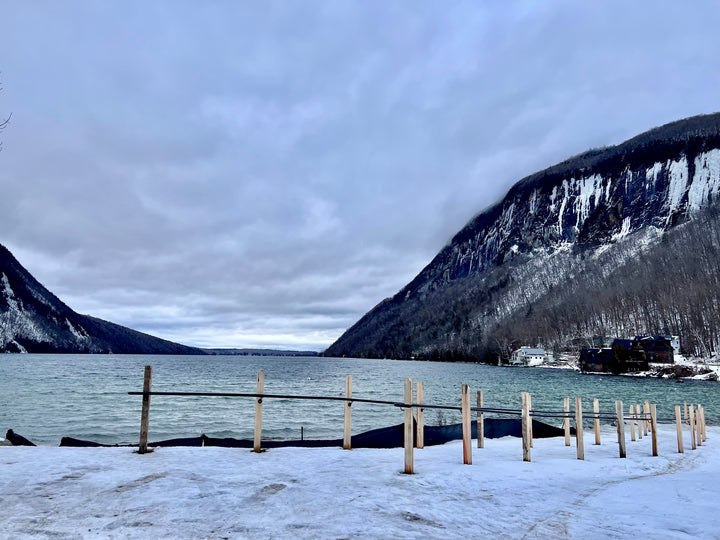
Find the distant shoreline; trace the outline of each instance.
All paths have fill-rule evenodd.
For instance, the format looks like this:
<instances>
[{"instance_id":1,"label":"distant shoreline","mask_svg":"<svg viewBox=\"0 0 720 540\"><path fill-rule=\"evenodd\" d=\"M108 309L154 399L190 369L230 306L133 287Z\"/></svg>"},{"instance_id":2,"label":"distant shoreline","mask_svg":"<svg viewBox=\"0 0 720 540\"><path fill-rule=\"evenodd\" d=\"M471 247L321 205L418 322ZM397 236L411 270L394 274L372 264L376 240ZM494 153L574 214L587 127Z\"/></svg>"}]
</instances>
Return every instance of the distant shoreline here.
<instances>
[{"instance_id":1,"label":"distant shoreline","mask_svg":"<svg viewBox=\"0 0 720 540\"><path fill-rule=\"evenodd\" d=\"M204 348L200 349L208 354L215 355L242 356L279 356L302 357L315 357L319 356L319 352L311 351L277 350L267 349L256 349L210 348L208 349Z\"/></svg>"}]
</instances>

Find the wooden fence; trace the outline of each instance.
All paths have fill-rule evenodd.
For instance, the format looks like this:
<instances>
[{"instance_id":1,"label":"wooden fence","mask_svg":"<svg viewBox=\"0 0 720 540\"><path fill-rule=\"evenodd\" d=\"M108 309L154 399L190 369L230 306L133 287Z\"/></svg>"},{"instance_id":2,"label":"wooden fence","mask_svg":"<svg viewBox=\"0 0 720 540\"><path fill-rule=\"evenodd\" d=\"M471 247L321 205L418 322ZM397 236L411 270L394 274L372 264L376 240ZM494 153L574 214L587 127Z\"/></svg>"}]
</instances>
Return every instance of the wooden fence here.
<instances>
[{"instance_id":1,"label":"wooden fence","mask_svg":"<svg viewBox=\"0 0 720 540\"><path fill-rule=\"evenodd\" d=\"M564 398L562 411L533 410L531 396L528 392L521 392L521 409L512 409L485 407L483 391L477 391L477 407L470 406L470 389L468 385L461 385L461 406L424 404L424 387L422 382L417 383L416 399L413 395L414 386L411 378L404 379L404 402L352 398L352 375L345 378L345 396L313 396L270 394L264 392L264 372L258 371L256 393L174 392L152 392L152 366L145 366L143 392L127 392L131 395L142 395L142 403L139 454L148 453L149 416L151 396L197 396L242 397L255 399L255 417L253 451L260 452L262 444L262 422L263 400L267 398L344 401L343 449L351 450L352 402L393 406L404 410L404 473L414 474L414 448L424 448L424 409L460 410L462 420L463 464L472 464L472 411L476 412L477 438L477 448L484 449L484 422L486 414L507 415L519 415L521 419L522 447L523 460L530 463L533 445L532 418L562 419L565 446L571 446L571 420L574 418L577 459L585 460L582 398L575 397L574 410L570 410L570 397ZM678 452L683 454L683 425L688 426L692 451L697 449L707 439L704 407L699 404L683 404L684 416L679 405L675 405L675 419L657 419L656 405L648 402L631 404L626 415L622 401L615 401L615 409L612 413L600 412L598 399L594 399L591 417L594 430L594 445L601 445L600 420L614 421L617 427L617 440L620 459L627 456L625 426L629 425L631 442L649 435L652 439L652 456L658 456L657 431L658 421L676 422Z\"/></svg>"}]
</instances>

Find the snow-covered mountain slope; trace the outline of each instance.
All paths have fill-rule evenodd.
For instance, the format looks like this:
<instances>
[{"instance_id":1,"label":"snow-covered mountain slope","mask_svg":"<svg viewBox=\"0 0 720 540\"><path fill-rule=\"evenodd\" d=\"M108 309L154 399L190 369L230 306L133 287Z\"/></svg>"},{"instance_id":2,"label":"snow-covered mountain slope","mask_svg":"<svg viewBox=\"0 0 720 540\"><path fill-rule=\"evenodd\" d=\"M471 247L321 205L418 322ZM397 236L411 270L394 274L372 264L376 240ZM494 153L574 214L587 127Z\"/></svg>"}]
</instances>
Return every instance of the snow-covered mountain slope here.
<instances>
[{"instance_id":1,"label":"snow-covered mountain slope","mask_svg":"<svg viewBox=\"0 0 720 540\"><path fill-rule=\"evenodd\" d=\"M689 118L646 132L620 145L589 151L517 182L502 200L474 217L412 282L391 299L381 302L326 351L327 355L471 358L498 355L517 340L566 348L595 334L624 335L647 332L688 333L687 344L711 350L719 341L700 328L709 321L685 322L679 306L672 310L664 304L642 318L632 315L635 305L621 313L608 314L602 304L626 304L635 292L652 282L652 299L636 299L639 304L652 303L666 292L657 288L675 271L662 261L683 253L683 274L691 280L687 285L694 290L696 268L685 268L690 258L699 269L704 260L696 260L699 246L687 244L715 227L715 213L720 197L720 114ZM712 242L703 242L705 260L717 246ZM713 268L702 268L711 277L717 275ZM576 317L568 319L563 314L576 310ZM688 298L681 309L692 307ZM646 281L638 281L640 273Z\"/></svg>"},{"instance_id":2,"label":"snow-covered mountain slope","mask_svg":"<svg viewBox=\"0 0 720 540\"><path fill-rule=\"evenodd\" d=\"M0 245L0 352L52 352L75 353L136 353L159 354L204 354L200 350L164 340L105 321L76 313L40 284L15 258L4 246Z\"/></svg>"}]
</instances>

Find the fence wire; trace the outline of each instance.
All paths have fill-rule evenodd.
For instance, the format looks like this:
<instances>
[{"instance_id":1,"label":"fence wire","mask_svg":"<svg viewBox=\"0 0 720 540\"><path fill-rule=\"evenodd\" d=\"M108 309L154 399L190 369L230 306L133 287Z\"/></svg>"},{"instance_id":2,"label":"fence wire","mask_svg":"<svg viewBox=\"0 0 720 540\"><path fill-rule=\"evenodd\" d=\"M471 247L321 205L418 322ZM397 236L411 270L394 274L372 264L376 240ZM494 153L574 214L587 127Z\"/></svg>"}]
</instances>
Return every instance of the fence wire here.
<instances>
[{"instance_id":1,"label":"fence wire","mask_svg":"<svg viewBox=\"0 0 720 540\"><path fill-rule=\"evenodd\" d=\"M369 404L390 405L400 408L435 409L462 411L462 407L453 405L441 405L421 403L407 403L394 401L335 396L317 396L261 393L193 392L147 391L131 391L127 395L150 396L210 397L240 397L266 399L264 398L281 399L320 400L364 403ZM575 411L548 411L529 409L530 417L544 418L575 419ZM469 407L470 411L480 413L517 416L522 414L522 410L491 407ZM616 414L587 412L582 414L584 419L617 420ZM650 413L634 413L630 415L623 415L625 421L651 421ZM657 418L657 422L674 422L675 418Z\"/></svg>"}]
</instances>

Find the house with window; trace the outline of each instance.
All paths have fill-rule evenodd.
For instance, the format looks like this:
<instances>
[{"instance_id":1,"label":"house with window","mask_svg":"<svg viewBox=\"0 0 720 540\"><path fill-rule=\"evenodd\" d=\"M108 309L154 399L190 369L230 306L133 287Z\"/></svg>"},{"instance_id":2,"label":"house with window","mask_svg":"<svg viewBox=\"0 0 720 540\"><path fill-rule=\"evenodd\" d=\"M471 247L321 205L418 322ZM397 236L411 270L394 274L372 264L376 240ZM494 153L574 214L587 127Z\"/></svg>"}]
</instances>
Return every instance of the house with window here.
<instances>
[{"instance_id":1,"label":"house with window","mask_svg":"<svg viewBox=\"0 0 720 540\"><path fill-rule=\"evenodd\" d=\"M646 371L650 369L649 363L663 363L670 364L674 363L674 351L680 348L680 342L678 337L668 336L637 336L633 339L614 339L611 347L583 348L580 353L579 366L582 373L614 373L614 374Z\"/></svg>"},{"instance_id":2,"label":"house with window","mask_svg":"<svg viewBox=\"0 0 720 540\"><path fill-rule=\"evenodd\" d=\"M509 361L509 365L520 366L528 366L537 365L543 363L547 360L547 354L544 349L527 347L526 345L512 352Z\"/></svg>"},{"instance_id":3,"label":"house with window","mask_svg":"<svg viewBox=\"0 0 720 540\"><path fill-rule=\"evenodd\" d=\"M661 363L674 364L674 353L673 340L672 336L636 336L632 343L632 348L645 351L646 358L649 363ZM679 339L678 341L678 349L679 347Z\"/></svg>"},{"instance_id":4,"label":"house with window","mask_svg":"<svg viewBox=\"0 0 720 540\"><path fill-rule=\"evenodd\" d=\"M579 361L579 366L582 373L609 373L612 371L613 353L613 348L583 348L581 351Z\"/></svg>"},{"instance_id":5,"label":"house with window","mask_svg":"<svg viewBox=\"0 0 720 540\"><path fill-rule=\"evenodd\" d=\"M613 372L617 373L636 372L647 371L649 366L646 352L637 341L633 340L619 339L615 339L612 346L614 363Z\"/></svg>"}]
</instances>

